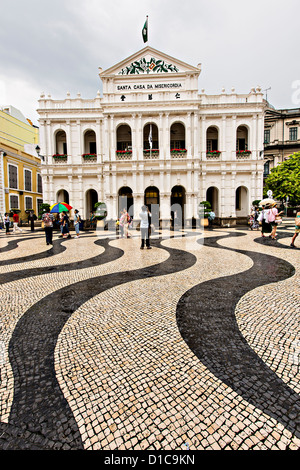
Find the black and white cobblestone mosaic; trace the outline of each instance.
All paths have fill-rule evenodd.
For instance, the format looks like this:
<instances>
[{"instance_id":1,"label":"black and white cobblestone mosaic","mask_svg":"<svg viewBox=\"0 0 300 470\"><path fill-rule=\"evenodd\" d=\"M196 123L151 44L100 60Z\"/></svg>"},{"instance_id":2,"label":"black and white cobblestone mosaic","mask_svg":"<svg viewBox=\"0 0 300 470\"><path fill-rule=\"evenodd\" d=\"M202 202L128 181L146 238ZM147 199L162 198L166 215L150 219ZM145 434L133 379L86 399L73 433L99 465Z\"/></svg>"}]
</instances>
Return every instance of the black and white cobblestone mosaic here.
<instances>
[{"instance_id":1,"label":"black and white cobblestone mosaic","mask_svg":"<svg viewBox=\"0 0 300 470\"><path fill-rule=\"evenodd\" d=\"M0 237L0 362L1 372L0 395L0 449L176 450L231 449L300 449L300 419L299 250L289 249L292 229L288 221L278 231L278 240L261 239L259 232L252 232L244 228L158 233L152 238L152 250L139 250L139 232L131 231L131 239L120 239L107 232L86 232L78 239L64 240L54 237L53 247L46 246L43 231Z\"/></svg>"}]
</instances>

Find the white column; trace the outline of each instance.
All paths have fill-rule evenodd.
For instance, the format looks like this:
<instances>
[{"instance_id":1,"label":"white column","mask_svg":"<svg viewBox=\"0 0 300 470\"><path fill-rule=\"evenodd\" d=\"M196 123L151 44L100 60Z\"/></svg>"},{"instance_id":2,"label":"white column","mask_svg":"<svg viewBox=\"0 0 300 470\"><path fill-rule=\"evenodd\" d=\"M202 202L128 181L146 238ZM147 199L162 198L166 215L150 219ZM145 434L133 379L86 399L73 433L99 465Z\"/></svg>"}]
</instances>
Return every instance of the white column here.
<instances>
[{"instance_id":1,"label":"white column","mask_svg":"<svg viewBox=\"0 0 300 470\"><path fill-rule=\"evenodd\" d=\"M136 156L137 160L143 160L143 137L142 120L142 116L140 113L138 116L137 123L136 142Z\"/></svg>"},{"instance_id":2,"label":"white column","mask_svg":"<svg viewBox=\"0 0 300 470\"><path fill-rule=\"evenodd\" d=\"M191 117L191 113L189 113L187 114L186 129L186 143L187 153L187 157L191 157L192 149L192 134Z\"/></svg>"},{"instance_id":3,"label":"white column","mask_svg":"<svg viewBox=\"0 0 300 470\"><path fill-rule=\"evenodd\" d=\"M161 113L159 113L159 126L158 130L159 136L158 134L159 146L159 159L163 160L164 159L165 159L164 137L163 120L163 114Z\"/></svg>"},{"instance_id":4,"label":"white column","mask_svg":"<svg viewBox=\"0 0 300 470\"><path fill-rule=\"evenodd\" d=\"M85 154L84 143L84 142L81 129L81 123L79 119L78 119L76 123L77 127L78 145L79 158L81 162L81 156L84 152Z\"/></svg>"},{"instance_id":5,"label":"white column","mask_svg":"<svg viewBox=\"0 0 300 470\"><path fill-rule=\"evenodd\" d=\"M226 171L222 171L221 174L221 191L219 205L220 203L220 211L219 215L220 217L224 217L226 215L226 211L225 192L225 183L226 185L225 179L226 175Z\"/></svg>"},{"instance_id":6,"label":"white column","mask_svg":"<svg viewBox=\"0 0 300 470\"><path fill-rule=\"evenodd\" d=\"M222 154L221 155L221 160L226 160L226 116L223 115L222 118L222 123L220 140L220 144L221 148L218 149L221 150Z\"/></svg>"},{"instance_id":7,"label":"white column","mask_svg":"<svg viewBox=\"0 0 300 470\"><path fill-rule=\"evenodd\" d=\"M71 132L71 128L70 121L68 120L66 121L67 133L66 131L67 137L67 146L68 164L74 162L73 152L72 145Z\"/></svg>"},{"instance_id":8,"label":"white column","mask_svg":"<svg viewBox=\"0 0 300 470\"><path fill-rule=\"evenodd\" d=\"M236 172L234 171L232 171L231 176L231 199L230 210L230 214L232 217L236 217L236 193L235 182Z\"/></svg>"},{"instance_id":9,"label":"white column","mask_svg":"<svg viewBox=\"0 0 300 470\"><path fill-rule=\"evenodd\" d=\"M251 157L253 159L257 159L257 148L258 150L257 143L257 115L254 115L252 121L252 127L250 128L251 138L251 148L248 149L252 152Z\"/></svg>"},{"instance_id":10,"label":"white column","mask_svg":"<svg viewBox=\"0 0 300 470\"><path fill-rule=\"evenodd\" d=\"M169 113L166 113L164 119L164 128L163 132L164 146L164 151L165 159L171 160L170 159L170 134L169 117Z\"/></svg>"},{"instance_id":11,"label":"white column","mask_svg":"<svg viewBox=\"0 0 300 470\"><path fill-rule=\"evenodd\" d=\"M95 130L96 138L96 146L97 158L97 162L100 163L102 162L102 157L101 159L102 153L102 148L101 129L101 122L98 118L96 121L96 132Z\"/></svg>"},{"instance_id":12,"label":"white column","mask_svg":"<svg viewBox=\"0 0 300 470\"><path fill-rule=\"evenodd\" d=\"M109 161L110 159L109 144L109 140L108 121L108 117L106 116L104 117L103 132L104 141L103 156L103 161Z\"/></svg>"},{"instance_id":13,"label":"white column","mask_svg":"<svg viewBox=\"0 0 300 470\"><path fill-rule=\"evenodd\" d=\"M0 152L0 213L3 214L6 212L5 203L5 193L4 174L4 167L3 156L3 152Z\"/></svg>"},{"instance_id":14,"label":"white column","mask_svg":"<svg viewBox=\"0 0 300 470\"><path fill-rule=\"evenodd\" d=\"M83 201L83 196L84 198L83 191L83 186L82 175L78 175L78 186L79 204L79 209L78 207L75 209L81 210L81 213L83 213L84 206ZM71 185L70 187L72 191L72 195L73 193L72 181L72 177L69 176L69 184ZM71 200L70 201L71 203Z\"/></svg>"},{"instance_id":15,"label":"white column","mask_svg":"<svg viewBox=\"0 0 300 470\"><path fill-rule=\"evenodd\" d=\"M195 112L194 115L194 137L193 150L193 154L194 158L198 158L199 150L198 136L199 124L198 126L199 121L199 117L197 112Z\"/></svg>"},{"instance_id":16,"label":"white column","mask_svg":"<svg viewBox=\"0 0 300 470\"><path fill-rule=\"evenodd\" d=\"M114 116L111 116L109 130L109 137L111 156L111 161L115 161L116 159L116 155L115 136L115 131L114 120Z\"/></svg>"},{"instance_id":17,"label":"white column","mask_svg":"<svg viewBox=\"0 0 300 470\"><path fill-rule=\"evenodd\" d=\"M45 148L46 156L46 160L45 158L46 163L51 164L52 162L52 155L54 154L54 150L53 146L54 142L53 141L54 137L53 137L51 128L51 124L50 120L47 121L46 130L46 150Z\"/></svg>"},{"instance_id":18,"label":"white column","mask_svg":"<svg viewBox=\"0 0 300 470\"><path fill-rule=\"evenodd\" d=\"M54 188L53 175L49 175L49 197L47 202L49 202L49 204L53 204L57 202L56 200L56 196L54 192Z\"/></svg>"},{"instance_id":19,"label":"white column","mask_svg":"<svg viewBox=\"0 0 300 470\"><path fill-rule=\"evenodd\" d=\"M201 122L200 120L201 126L201 141L200 145L201 153L201 158L204 162L206 159L206 120L205 116L201 116Z\"/></svg>"},{"instance_id":20,"label":"white column","mask_svg":"<svg viewBox=\"0 0 300 470\"><path fill-rule=\"evenodd\" d=\"M236 121L236 117L234 114L232 117L232 140L234 147L235 148L231 148L231 151L232 159L236 160L236 144L237 134Z\"/></svg>"}]
</instances>

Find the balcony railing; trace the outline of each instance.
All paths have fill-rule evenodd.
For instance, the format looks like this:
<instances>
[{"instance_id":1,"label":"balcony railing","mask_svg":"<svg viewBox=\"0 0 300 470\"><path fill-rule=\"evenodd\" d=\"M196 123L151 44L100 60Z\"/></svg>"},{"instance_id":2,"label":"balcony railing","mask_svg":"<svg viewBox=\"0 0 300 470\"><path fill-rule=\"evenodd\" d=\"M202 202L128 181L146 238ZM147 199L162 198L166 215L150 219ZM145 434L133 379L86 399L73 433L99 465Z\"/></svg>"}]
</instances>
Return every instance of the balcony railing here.
<instances>
[{"instance_id":1,"label":"balcony railing","mask_svg":"<svg viewBox=\"0 0 300 470\"><path fill-rule=\"evenodd\" d=\"M66 163L68 159L68 158L67 154L54 154L53 157L55 163Z\"/></svg>"},{"instance_id":2,"label":"balcony railing","mask_svg":"<svg viewBox=\"0 0 300 470\"><path fill-rule=\"evenodd\" d=\"M251 151L249 150L238 150L240 151L236 151L236 158L240 160L245 160L250 158L251 156Z\"/></svg>"},{"instance_id":3,"label":"balcony railing","mask_svg":"<svg viewBox=\"0 0 300 470\"><path fill-rule=\"evenodd\" d=\"M144 149L143 154L145 159L158 159L159 157L159 149Z\"/></svg>"},{"instance_id":4,"label":"balcony railing","mask_svg":"<svg viewBox=\"0 0 300 470\"><path fill-rule=\"evenodd\" d=\"M185 158L187 153L187 150L185 149L171 149L170 154L171 154L171 158Z\"/></svg>"},{"instance_id":5,"label":"balcony railing","mask_svg":"<svg viewBox=\"0 0 300 470\"><path fill-rule=\"evenodd\" d=\"M86 163L93 163L97 162L97 154L83 154L82 157L83 162Z\"/></svg>"},{"instance_id":6,"label":"balcony railing","mask_svg":"<svg viewBox=\"0 0 300 470\"><path fill-rule=\"evenodd\" d=\"M221 155L221 151L217 150L213 150L215 151L207 151L206 154L206 159L209 160L219 160Z\"/></svg>"},{"instance_id":7,"label":"balcony railing","mask_svg":"<svg viewBox=\"0 0 300 470\"><path fill-rule=\"evenodd\" d=\"M116 153L116 159L119 160L131 160L132 158L132 150L117 150Z\"/></svg>"}]
</instances>

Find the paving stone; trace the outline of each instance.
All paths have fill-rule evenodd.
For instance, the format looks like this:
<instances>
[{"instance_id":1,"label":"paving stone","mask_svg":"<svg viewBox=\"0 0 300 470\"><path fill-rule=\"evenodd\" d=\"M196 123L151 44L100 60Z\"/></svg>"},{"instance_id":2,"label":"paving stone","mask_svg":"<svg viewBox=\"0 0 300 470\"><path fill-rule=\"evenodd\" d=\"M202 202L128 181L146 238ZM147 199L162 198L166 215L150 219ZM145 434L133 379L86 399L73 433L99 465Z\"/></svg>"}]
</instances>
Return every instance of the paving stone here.
<instances>
[{"instance_id":1,"label":"paving stone","mask_svg":"<svg viewBox=\"0 0 300 470\"><path fill-rule=\"evenodd\" d=\"M186 231L186 237L154 239L151 252L139 252L139 232L134 232L131 240L108 239L107 234L85 233L78 240L54 240L53 250L47 249L43 232L34 233L34 244L28 232L18 236L18 246L8 251L2 233L0 239L0 317L1 323L0 340L5 349L5 354L0 350L1 381L0 386L0 427L6 424L12 432L19 419L21 440L17 443L11 432L0 438L0 448L91 449L99 450L180 449L188 443L191 449L300 449L299 431L296 422L300 388L299 351L299 250L289 249L288 221L278 229L279 241L260 240L259 234L240 228L207 230L204 235L193 230ZM196 314L193 290L205 285L216 286L220 278L229 293L231 288L236 291L234 314L229 322L225 316L214 327L214 342L207 344L205 354L198 357L182 334L177 314L179 304L191 294L185 320L191 338L197 331L188 326ZM258 266L260 255L270 263L272 282L255 286L247 291L243 282L253 266ZM234 376L235 370L245 373L240 360L247 361L247 353L254 354L261 366L252 377L252 400L239 385L240 378ZM216 346L222 345L227 331L238 341L245 341L244 356L239 355L239 343L232 349L222 346L223 355L230 367L224 368L223 362L216 357ZM52 356L47 355L42 368L34 361L36 351L46 355L47 348L40 347L38 333L44 329ZM276 386L282 396L295 401L294 415L287 415L276 396ZM25 411L36 378L41 388L34 401L35 416ZM264 377L278 377L275 388L268 389ZM42 404L47 396L50 420L45 420ZM260 281L260 268L253 272L253 281ZM58 391L52 399L47 392L51 387ZM215 294L211 286L214 303L222 291ZM204 336L200 335L192 340L199 344ZM59 298L66 299L59 310ZM34 348L26 338L34 338Z\"/></svg>"}]
</instances>

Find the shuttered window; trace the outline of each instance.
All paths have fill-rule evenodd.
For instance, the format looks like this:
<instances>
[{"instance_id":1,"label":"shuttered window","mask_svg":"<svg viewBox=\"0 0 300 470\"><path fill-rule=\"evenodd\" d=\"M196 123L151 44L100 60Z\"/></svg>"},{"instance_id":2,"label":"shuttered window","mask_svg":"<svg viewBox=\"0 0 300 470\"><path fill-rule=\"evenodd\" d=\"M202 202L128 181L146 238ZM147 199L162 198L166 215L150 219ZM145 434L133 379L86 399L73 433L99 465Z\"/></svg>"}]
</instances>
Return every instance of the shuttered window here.
<instances>
[{"instance_id":1,"label":"shuttered window","mask_svg":"<svg viewBox=\"0 0 300 470\"><path fill-rule=\"evenodd\" d=\"M18 169L16 166L12 165L9 164L8 168L9 172L9 187L11 188L18 189Z\"/></svg>"}]
</instances>

